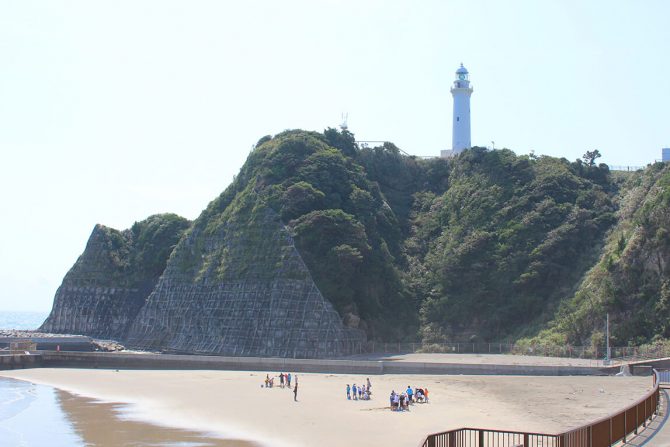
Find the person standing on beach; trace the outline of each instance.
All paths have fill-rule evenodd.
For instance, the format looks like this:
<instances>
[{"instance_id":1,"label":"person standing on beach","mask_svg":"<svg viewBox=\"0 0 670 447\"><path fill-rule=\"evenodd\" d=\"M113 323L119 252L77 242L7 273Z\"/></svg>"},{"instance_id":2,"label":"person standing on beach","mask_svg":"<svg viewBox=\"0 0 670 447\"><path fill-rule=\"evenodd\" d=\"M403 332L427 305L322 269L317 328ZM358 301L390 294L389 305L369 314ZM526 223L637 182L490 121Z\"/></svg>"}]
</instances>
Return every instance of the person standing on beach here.
<instances>
[{"instance_id":1,"label":"person standing on beach","mask_svg":"<svg viewBox=\"0 0 670 447\"><path fill-rule=\"evenodd\" d=\"M284 388L284 374L282 371L280 374L280 387L283 388Z\"/></svg>"},{"instance_id":2,"label":"person standing on beach","mask_svg":"<svg viewBox=\"0 0 670 447\"><path fill-rule=\"evenodd\" d=\"M346 388L347 400L351 400L351 388L349 384L347 384Z\"/></svg>"},{"instance_id":3,"label":"person standing on beach","mask_svg":"<svg viewBox=\"0 0 670 447\"><path fill-rule=\"evenodd\" d=\"M287 376L287 383L290 390L291 387L291 373L288 373Z\"/></svg>"},{"instance_id":4,"label":"person standing on beach","mask_svg":"<svg viewBox=\"0 0 670 447\"><path fill-rule=\"evenodd\" d=\"M297 401L298 385L297 379L296 377L296 382L294 388L294 401Z\"/></svg>"}]
</instances>

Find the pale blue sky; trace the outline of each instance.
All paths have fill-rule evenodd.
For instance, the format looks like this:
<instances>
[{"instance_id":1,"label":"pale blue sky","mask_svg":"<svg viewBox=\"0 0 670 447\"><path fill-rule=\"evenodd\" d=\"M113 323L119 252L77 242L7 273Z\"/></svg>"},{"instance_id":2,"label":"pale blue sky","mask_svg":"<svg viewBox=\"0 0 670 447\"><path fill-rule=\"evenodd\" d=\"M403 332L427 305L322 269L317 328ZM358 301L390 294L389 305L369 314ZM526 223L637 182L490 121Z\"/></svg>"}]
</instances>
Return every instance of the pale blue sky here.
<instances>
[{"instance_id":1,"label":"pale blue sky","mask_svg":"<svg viewBox=\"0 0 670 447\"><path fill-rule=\"evenodd\" d=\"M0 129L2 226L0 230L0 310L48 310L62 278L84 247L96 222L121 229L154 213L171 211L192 219L230 183L258 138L290 128L318 130L339 125L341 112L349 113L349 126L359 139L389 140L413 155L437 155L451 145L451 82L460 61L470 70L472 85L472 144L501 147L574 159L597 147L604 155L600 161L615 165L643 165L660 157L661 148L670 146L670 2L664 1L209 1L0 1Z\"/></svg>"}]
</instances>

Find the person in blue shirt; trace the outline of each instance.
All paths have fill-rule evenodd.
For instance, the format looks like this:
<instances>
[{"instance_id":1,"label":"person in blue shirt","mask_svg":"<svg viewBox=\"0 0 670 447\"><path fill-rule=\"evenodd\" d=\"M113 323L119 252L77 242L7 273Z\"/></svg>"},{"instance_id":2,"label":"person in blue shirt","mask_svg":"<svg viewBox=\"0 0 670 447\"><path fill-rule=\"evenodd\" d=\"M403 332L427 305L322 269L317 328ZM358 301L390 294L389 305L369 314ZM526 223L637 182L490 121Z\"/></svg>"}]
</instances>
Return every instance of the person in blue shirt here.
<instances>
[{"instance_id":1,"label":"person in blue shirt","mask_svg":"<svg viewBox=\"0 0 670 447\"><path fill-rule=\"evenodd\" d=\"M351 390L350 386L348 383L346 387L347 400L351 400L351 394L350 396Z\"/></svg>"},{"instance_id":2,"label":"person in blue shirt","mask_svg":"<svg viewBox=\"0 0 670 447\"><path fill-rule=\"evenodd\" d=\"M413 392L412 388L408 385L406 392L408 400L409 403L413 403Z\"/></svg>"}]
</instances>

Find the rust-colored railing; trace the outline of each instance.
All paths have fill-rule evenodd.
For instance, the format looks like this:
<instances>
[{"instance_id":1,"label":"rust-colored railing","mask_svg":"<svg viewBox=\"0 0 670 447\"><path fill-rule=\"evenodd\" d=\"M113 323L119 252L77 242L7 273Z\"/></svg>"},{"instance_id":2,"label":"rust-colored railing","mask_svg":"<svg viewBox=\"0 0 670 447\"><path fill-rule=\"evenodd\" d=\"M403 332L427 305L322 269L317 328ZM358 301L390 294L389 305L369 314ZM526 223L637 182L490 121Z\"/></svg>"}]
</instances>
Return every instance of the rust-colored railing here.
<instances>
[{"instance_id":1,"label":"rust-colored railing","mask_svg":"<svg viewBox=\"0 0 670 447\"><path fill-rule=\"evenodd\" d=\"M658 411L659 397L659 381L655 370L653 377L653 389L646 395L635 403L618 412L572 430L558 434L551 434L497 430L476 428L460 428L445 432L428 435L420 445L422 447L608 447L620 441L626 441L626 437L632 434L637 434L639 428L645 426Z\"/></svg>"}]
</instances>

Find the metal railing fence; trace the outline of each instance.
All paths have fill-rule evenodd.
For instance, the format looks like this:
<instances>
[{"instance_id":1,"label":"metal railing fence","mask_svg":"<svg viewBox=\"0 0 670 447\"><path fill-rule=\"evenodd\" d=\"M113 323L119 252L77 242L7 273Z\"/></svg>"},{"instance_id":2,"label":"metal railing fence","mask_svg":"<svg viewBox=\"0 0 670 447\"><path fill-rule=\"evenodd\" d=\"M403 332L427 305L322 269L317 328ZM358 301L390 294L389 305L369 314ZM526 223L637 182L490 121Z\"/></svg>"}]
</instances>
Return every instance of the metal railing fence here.
<instances>
[{"instance_id":1,"label":"metal railing fence","mask_svg":"<svg viewBox=\"0 0 670 447\"><path fill-rule=\"evenodd\" d=\"M396 354L419 353L440 353L513 354L571 358L594 359L602 360L606 355L607 351L605 347L558 345L528 345L512 343L481 343L473 342L435 343L407 342L388 342L369 341L358 343L354 347L354 354ZM670 347L660 346L647 346L637 347L626 346L622 347L610 347L611 360L622 361L640 359L670 357Z\"/></svg>"}]
</instances>

